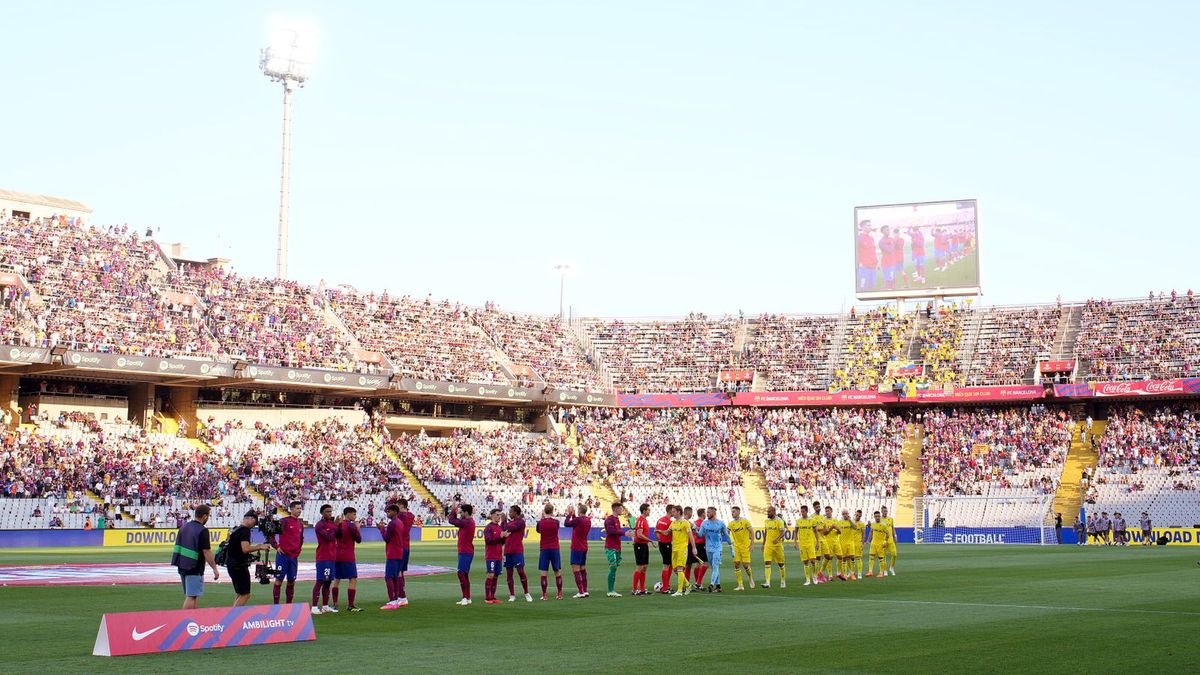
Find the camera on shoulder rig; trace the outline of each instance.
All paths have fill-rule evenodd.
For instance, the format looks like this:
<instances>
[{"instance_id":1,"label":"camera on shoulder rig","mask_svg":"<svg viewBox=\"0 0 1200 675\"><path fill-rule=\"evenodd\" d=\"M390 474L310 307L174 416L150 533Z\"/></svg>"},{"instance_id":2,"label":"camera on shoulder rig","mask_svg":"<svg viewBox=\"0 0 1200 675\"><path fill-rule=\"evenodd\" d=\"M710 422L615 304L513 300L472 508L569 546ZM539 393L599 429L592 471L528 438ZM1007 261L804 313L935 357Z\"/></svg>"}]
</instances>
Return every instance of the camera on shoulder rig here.
<instances>
[{"instance_id":1,"label":"camera on shoulder rig","mask_svg":"<svg viewBox=\"0 0 1200 675\"><path fill-rule=\"evenodd\" d=\"M282 574L281 569L272 566L269 559L261 559L255 554L252 559L255 563L254 575L259 584L266 585L272 582L274 578ZM280 534L283 528L281 523L271 513L263 513L258 520L258 529L268 541Z\"/></svg>"}]
</instances>

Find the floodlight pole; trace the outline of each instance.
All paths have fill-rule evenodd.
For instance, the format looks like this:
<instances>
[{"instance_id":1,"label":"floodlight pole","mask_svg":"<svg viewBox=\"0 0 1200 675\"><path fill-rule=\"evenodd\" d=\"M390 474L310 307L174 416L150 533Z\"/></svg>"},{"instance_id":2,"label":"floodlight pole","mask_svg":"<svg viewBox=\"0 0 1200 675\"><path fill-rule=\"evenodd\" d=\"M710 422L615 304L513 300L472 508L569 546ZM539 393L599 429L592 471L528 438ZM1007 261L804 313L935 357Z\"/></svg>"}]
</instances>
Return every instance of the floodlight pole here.
<instances>
[{"instance_id":1,"label":"floodlight pole","mask_svg":"<svg viewBox=\"0 0 1200 675\"><path fill-rule=\"evenodd\" d=\"M280 279L287 279L287 258L290 180L290 155L292 96L296 88L303 87L308 78L309 63L296 58L300 36L292 30L292 42L286 55L280 53L275 46L263 49L260 55L260 69L271 81L283 84L283 104L280 203L277 240L277 254L276 277Z\"/></svg>"},{"instance_id":2,"label":"floodlight pole","mask_svg":"<svg viewBox=\"0 0 1200 675\"><path fill-rule=\"evenodd\" d=\"M290 79L283 79L283 89L282 150L280 200L277 242L277 254L276 279L287 279L288 224L290 168L290 148L292 95L294 88L294 81Z\"/></svg>"},{"instance_id":3,"label":"floodlight pole","mask_svg":"<svg viewBox=\"0 0 1200 675\"><path fill-rule=\"evenodd\" d=\"M567 272L571 269L570 265L564 264L559 264L554 266L554 269L560 273L560 299L559 314L560 322L565 322L565 318L564 311L565 307L564 303L565 293L565 277Z\"/></svg>"}]
</instances>

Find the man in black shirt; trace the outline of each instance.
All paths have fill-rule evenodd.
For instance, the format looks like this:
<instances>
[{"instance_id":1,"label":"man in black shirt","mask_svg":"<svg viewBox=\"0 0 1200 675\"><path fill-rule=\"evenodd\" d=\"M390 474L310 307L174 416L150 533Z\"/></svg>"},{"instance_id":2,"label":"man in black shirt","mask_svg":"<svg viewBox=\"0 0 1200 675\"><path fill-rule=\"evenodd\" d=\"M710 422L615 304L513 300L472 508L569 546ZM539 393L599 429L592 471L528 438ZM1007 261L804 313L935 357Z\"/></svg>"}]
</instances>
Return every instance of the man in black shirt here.
<instances>
[{"instance_id":1,"label":"man in black shirt","mask_svg":"<svg viewBox=\"0 0 1200 675\"><path fill-rule=\"evenodd\" d=\"M226 546L226 565L236 596L233 606L241 606L246 604L250 598L251 586L249 567L252 562L249 556L254 552L271 550L270 544L251 544L250 539L253 528L257 525L258 517L254 510L250 510L245 514L242 524L231 531Z\"/></svg>"},{"instance_id":2,"label":"man in black shirt","mask_svg":"<svg viewBox=\"0 0 1200 675\"><path fill-rule=\"evenodd\" d=\"M1057 544L1062 544L1062 516L1061 512L1057 512L1055 518L1055 528Z\"/></svg>"}]
</instances>

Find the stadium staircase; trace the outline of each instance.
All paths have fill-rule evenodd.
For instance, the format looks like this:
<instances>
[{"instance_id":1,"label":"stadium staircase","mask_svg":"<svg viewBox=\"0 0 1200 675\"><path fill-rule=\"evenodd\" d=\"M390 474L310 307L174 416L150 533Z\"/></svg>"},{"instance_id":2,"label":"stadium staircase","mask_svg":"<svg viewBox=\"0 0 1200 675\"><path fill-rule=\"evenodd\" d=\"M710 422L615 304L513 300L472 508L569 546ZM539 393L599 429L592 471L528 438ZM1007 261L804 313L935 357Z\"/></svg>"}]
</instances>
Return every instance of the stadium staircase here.
<instances>
[{"instance_id":1,"label":"stadium staircase","mask_svg":"<svg viewBox=\"0 0 1200 675\"><path fill-rule=\"evenodd\" d=\"M418 498L422 499L433 505L433 510L438 513L444 513L444 506L440 501L416 475L411 470L401 459L397 453L390 446L384 445L384 451L397 465L412 487Z\"/></svg>"},{"instance_id":2,"label":"stadium staircase","mask_svg":"<svg viewBox=\"0 0 1200 675\"><path fill-rule=\"evenodd\" d=\"M766 519L766 510L770 503L770 495L766 483L765 476L761 470L748 470L743 472L742 476L743 494L748 512L747 516L755 527L762 527Z\"/></svg>"},{"instance_id":3,"label":"stadium staircase","mask_svg":"<svg viewBox=\"0 0 1200 675\"><path fill-rule=\"evenodd\" d=\"M1056 347L1051 356L1052 360L1068 360L1074 358L1076 341L1077 336L1081 329L1083 309L1081 305L1071 305L1063 308L1057 330L1058 341Z\"/></svg>"},{"instance_id":4,"label":"stadium staircase","mask_svg":"<svg viewBox=\"0 0 1200 675\"><path fill-rule=\"evenodd\" d=\"M900 474L896 513L894 519L900 528L913 525L915 499L924 493L921 453L923 441L923 430L920 425L912 424L907 427L901 450L902 469Z\"/></svg>"},{"instance_id":5,"label":"stadium staircase","mask_svg":"<svg viewBox=\"0 0 1200 675\"><path fill-rule=\"evenodd\" d=\"M618 497L609 480L593 477L590 486L590 494L600 503L602 512L607 512L610 504L618 501Z\"/></svg>"},{"instance_id":6,"label":"stadium staircase","mask_svg":"<svg viewBox=\"0 0 1200 675\"><path fill-rule=\"evenodd\" d=\"M1054 502L1054 511L1063 514L1064 526L1069 527L1082 506L1083 496L1081 492L1080 478L1084 471L1096 466L1098 459L1098 452L1091 438L1101 438L1108 422L1096 420L1093 424L1091 436L1085 440L1080 440L1080 431L1087 423L1079 421L1073 431L1071 444L1064 465Z\"/></svg>"},{"instance_id":7,"label":"stadium staircase","mask_svg":"<svg viewBox=\"0 0 1200 675\"><path fill-rule=\"evenodd\" d=\"M155 414L154 417L159 427L161 433L172 436L178 435L179 429L179 425L178 421L171 417L160 412Z\"/></svg>"}]
</instances>

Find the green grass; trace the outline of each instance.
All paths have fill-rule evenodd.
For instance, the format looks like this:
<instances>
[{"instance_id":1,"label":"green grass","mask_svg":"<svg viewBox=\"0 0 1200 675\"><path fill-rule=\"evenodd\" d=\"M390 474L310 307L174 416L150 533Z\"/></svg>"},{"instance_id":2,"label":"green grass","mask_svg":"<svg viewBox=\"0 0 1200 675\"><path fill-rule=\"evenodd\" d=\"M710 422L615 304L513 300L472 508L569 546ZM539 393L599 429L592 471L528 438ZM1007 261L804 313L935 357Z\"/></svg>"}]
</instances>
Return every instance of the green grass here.
<instances>
[{"instance_id":1,"label":"green grass","mask_svg":"<svg viewBox=\"0 0 1200 675\"><path fill-rule=\"evenodd\" d=\"M1195 562L1198 549L1158 548L932 546L902 546L898 577L804 588L800 566L792 563L789 588L735 594L611 599L603 597L605 569L599 547L591 553L591 599L483 606L481 562L473 571L476 605L455 607L460 589L452 574L413 578L407 585L412 606L392 613L375 609L386 599L382 580L362 580L358 598L368 612L315 617L318 638L316 642L119 658L90 656L101 613L177 608L181 599L177 586L11 587L0 589L0 632L4 637L3 662L5 672L358 672L369 671L520 672L532 667L547 673L588 671L674 673L682 666L715 672L771 673L776 672L1136 672L1150 665L1165 672L1195 671L1200 661L1200 571ZM0 564L72 562L164 561L167 553L154 550L0 550ZM447 544L419 544L413 550L412 563L454 566L454 550ZM232 601L228 585L208 587L203 607ZM627 594L633 567L628 559L619 572L618 590ZM361 561L381 561L381 547L361 546ZM254 602L270 602L269 587L254 586ZM728 564L722 573L727 590L735 584ZM298 584L297 600L308 597L308 581ZM688 647L684 662L677 656L680 645ZM530 579L537 596L536 570ZM569 570L564 581L573 594Z\"/></svg>"}]
</instances>

